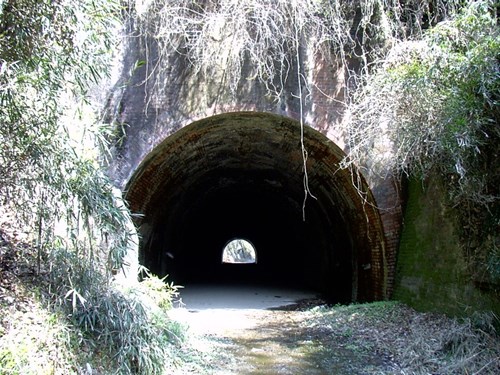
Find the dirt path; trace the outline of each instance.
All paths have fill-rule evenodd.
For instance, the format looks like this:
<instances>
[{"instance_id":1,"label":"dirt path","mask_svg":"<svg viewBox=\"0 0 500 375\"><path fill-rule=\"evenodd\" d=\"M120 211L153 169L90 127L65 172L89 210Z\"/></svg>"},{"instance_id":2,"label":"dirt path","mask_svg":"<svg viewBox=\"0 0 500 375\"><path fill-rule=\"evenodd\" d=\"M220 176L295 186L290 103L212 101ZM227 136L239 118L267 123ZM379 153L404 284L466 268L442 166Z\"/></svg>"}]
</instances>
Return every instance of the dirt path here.
<instances>
[{"instance_id":1,"label":"dirt path","mask_svg":"<svg viewBox=\"0 0 500 375\"><path fill-rule=\"evenodd\" d=\"M310 295L296 303L297 291L277 290L228 289L207 289L201 295L195 290L193 295L186 294L187 308L172 309L172 318L189 327L186 340L179 350L179 364L169 374L190 374L237 375L260 374L339 374L420 375L437 374L444 375L467 374L496 375L500 373L500 342L492 324L491 315L485 315L474 323L467 319L460 321L441 314L418 312L405 305L395 302L381 302L329 307L322 305L322 301Z\"/></svg>"},{"instance_id":2,"label":"dirt path","mask_svg":"<svg viewBox=\"0 0 500 375\"><path fill-rule=\"evenodd\" d=\"M245 308L223 308L220 302L212 302L218 308L186 309L177 309L173 313L175 319L189 326L190 345L193 352L199 357L193 362L204 363L203 368L179 369L179 373L190 373L200 372L208 374L354 374L390 373L392 365L388 359L370 348L353 345L344 332L335 332L332 328L316 324L311 318L311 313L303 310L301 305L289 305L294 302L285 292L273 290L268 292L261 291L252 294L259 297L256 301L260 308L248 308L249 300L245 300ZM316 299L310 298L306 300L309 306L320 302ZM286 300L285 306L280 307L277 299ZM262 306L262 300L266 300L268 307ZM238 300L241 305L241 299L230 299L234 302ZM197 301L203 306L203 302Z\"/></svg>"},{"instance_id":3,"label":"dirt path","mask_svg":"<svg viewBox=\"0 0 500 375\"><path fill-rule=\"evenodd\" d=\"M206 322L216 318L226 322L206 331L198 330L219 354L223 353L226 358L222 361L223 367L214 359L212 374L351 374L390 373L390 363L378 354L350 344L348 339L328 328L308 325L308 313L300 311L264 310L238 310L224 313L220 311L211 316L202 312L198 319Z\"/></svg>"}]
</instances>

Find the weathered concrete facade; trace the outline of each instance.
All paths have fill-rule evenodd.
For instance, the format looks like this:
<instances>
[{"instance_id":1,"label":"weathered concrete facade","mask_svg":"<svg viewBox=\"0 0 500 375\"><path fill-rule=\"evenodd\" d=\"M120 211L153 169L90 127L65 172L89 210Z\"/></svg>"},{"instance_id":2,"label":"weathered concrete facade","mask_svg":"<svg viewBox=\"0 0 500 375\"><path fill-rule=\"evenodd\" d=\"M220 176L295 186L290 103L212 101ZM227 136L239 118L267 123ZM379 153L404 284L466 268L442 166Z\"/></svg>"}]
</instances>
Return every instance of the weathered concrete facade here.
<instances>
[{"instance_id":1,"label":"weathered concrete facade","mask_svg":"<svg viewBox=\"0 0 500 375\"><path fill-rule=\"evenodd\" d=\"M339 169L339 164L346 151L346 140L341 128L345 84L344 69L334 61L302 51L301 64L291 64L291 70L282 85L282 94L278 99L270 97L264 85L252 76L252 67L244 69L236 91L230 89L222 70L209 75L196 72L183 55L171 53L168 68L156 72L157 57L153 41L138 37L130 38L123 62L123 72L108 105L110 117L126 135L114 150L114 158L108 169L117 186L124 190L133 213L143 215L136 220L142 239L141 247L142 261L157 273L172 274L166 254L174 247L183 247L189 235L174 241L177 219L184 225L203 225L195 218L222 205L227 209L225 198L238 205L248 198L252 204L241 204L252 214L252 220L242 222L247 226L259 219L273 226L272 220L262 219L254 208L262 203L270 207L284 196L284 201L269 211L263 206L261 212L266 215L282 210L284 215L274 218L287 224L277 226L285 237L288 224L293 232L304 230L305 241L292 255L309 257L307 241L324 250L310 263L303 261L310 268L303 277L311 279L328 291L349 282L337 299L364 300L382 299L391 296L401 221L400 183L394 178L379 179L363 174L365 170L351 171ZM305 123L304 142L308 153L307 168L311 193L318 199L309 198L306 203L306 227L301 229L304 172L301 145L301 120ZM299 88L298 76L292 66L300 66L305 80ZM262 243L273 234L262 229L256 235ZM239 227L233 233L227 232L226 236L236 235L244 229ZM135 69L136 62L145 60L146 64ZM217 216L225 226L231 226L222 216ZM308 219L318 228L307 227ZM332 272L343 276L328 278ZM341 250L336 250L335 242L340 243ZM321 237L316 243L313 236ZM203 245L195 241L192 246Z\"/></svg>"}]
</instances>

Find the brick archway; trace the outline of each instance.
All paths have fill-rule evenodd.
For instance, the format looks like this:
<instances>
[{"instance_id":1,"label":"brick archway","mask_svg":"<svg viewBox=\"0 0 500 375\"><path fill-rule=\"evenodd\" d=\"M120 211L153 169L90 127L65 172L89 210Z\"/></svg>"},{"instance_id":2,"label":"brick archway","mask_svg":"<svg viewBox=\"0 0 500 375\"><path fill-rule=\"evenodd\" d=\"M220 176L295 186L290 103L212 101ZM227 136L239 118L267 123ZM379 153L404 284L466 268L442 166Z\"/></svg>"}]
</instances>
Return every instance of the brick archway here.
<instances>
[{"instance_id":1,"label":"brick archway","mask_svg":"<svg viewBox=\"0 0 500 375\"><path fill-rule=\"evenodd\" d=\"M300 145L300 125L297 121L274 114L251 112L236 112L209 117L186 126L165 139L143 160L128 182L125 193L132 212L138 215L136 221L141 237L140 262L160 276L169 274L175 281L221 279L230 280L241 279L265 282L278 279L314 288L327 294L331 299L339 302L379 300L387 297L386 243L380 216L370 190L361 176L356 177L359 189L354 186L350 171L339 169L338 164L344 155L343 151L322 134L308 127L304 128L304 142L309 155L307 164L310 189L317 199L308 198L305 207L306 221L301 216L304 197L303 176L303 162ZM220 251L229 238L238 236L248 238L259 250L259 262L254 267L234 272L220 263Z\"/></svg>"}]
</instances>

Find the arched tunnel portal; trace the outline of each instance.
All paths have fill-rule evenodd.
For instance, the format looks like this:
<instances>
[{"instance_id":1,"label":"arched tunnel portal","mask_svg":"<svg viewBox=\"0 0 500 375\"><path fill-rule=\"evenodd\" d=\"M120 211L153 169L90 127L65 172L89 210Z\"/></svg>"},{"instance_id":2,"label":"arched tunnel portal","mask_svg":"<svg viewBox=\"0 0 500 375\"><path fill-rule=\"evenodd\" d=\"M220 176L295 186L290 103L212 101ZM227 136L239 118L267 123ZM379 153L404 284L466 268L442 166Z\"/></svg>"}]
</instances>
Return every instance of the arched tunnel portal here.
<instances>
[{"instance_id":1,"label":"arched tunnel portal","mask_svg":"<svg viewBox=\"0 0 500 375\"><path fill-rule=\"evenodd\" d=\"M273 114L249 112L239 112L213 116L188 125L168 137L150 153L136 170L127 186L125 196L133 213L138 214L135 218L140 237L139 262L159 276L169 275L169 279L180 285L192 282L275 283L311 288L323 293L335 302L382 300L386 295L385 239L378 211L368 187L360 175L338 167L344 154L332 141L310 127L303 127L304 144L308 154L307 167L309 188L315 198L309 196L305 203L305 221L303 217L304 189L304 165L301 148L301 127L297 121ZM222 252L226 243L233 238L248 239L254 246L259 260L256 264L227 264L222 262Z\"/></svg>"}]
</instances>

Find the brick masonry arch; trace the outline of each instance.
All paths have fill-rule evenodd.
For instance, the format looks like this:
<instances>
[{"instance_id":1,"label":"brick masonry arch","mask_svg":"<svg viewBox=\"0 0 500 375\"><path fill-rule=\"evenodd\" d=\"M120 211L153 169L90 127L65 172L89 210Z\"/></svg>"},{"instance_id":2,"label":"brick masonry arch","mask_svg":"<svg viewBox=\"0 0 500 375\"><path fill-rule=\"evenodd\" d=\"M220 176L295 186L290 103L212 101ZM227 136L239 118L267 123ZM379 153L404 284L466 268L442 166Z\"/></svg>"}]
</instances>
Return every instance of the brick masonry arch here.
<instances>
[{"instance_id":1,"label":"brick masonry arch","mask_svg":"<svg viewBox=\"0 0 500 375\"><path fill-rule=\"evenodd\" d=\"M134 214L141 238L140 262L161 276L168 274L182 282L193 279L265 280L280 278L288 282L297 282L324 292L333 300L340 302L381 300L388 297L390 290L391 249L386 237L381 214L368 184L361 175L338 167L345 153L323 134L309 127L304 127L304 142L308 155L307 163L309 186L316 199L309 197L305 204L305 220L303 220L303 162L300 144L300 123L288 117L263 112L231 112L203 118L186 126L167 137L148 154L134 171L125 188L125 196ZM220 264L220 251L229 238L236 236L248 237L256 247L260 260L254 268L247 268L236 273Z\"/></svg>"},{"instance_id":2,"label":"brick masonry arch","mask_svg":"<svg viewBox=\"0 0 500 375\"><path fill-rule=\"evenodd\" d=\"M306 145L312 158L313 149L323 142L333 144L346 154L349 150L343 123L346 99L344 95L347 83L346 66L333 56L317 55L305 46L301 47L301 66L303 85L298 82L298 76L292 63L290 74L276 82L281 94L277 97L271 95L262 81L252 78L255 74L251 64L243 63L240 82L235 90L230 88L224 78L224 69L214 67L213 71L203 73L193 67L186 55L180 54L174 50L162 55L166 69L157 69L159 54L155 40L145 35L134 35L136 25L132 22L129 26L129 34L134 36L126 39L119 74L115 86L111 91L106 108L106 120L115 125L116 134L108 167L108 172L116 187L122 190L135 186L132 182L144 169L145 163L156 163L152 159L166 143L173 149L190 149L190 142L200 145L196 132L192 132L188 142L180 138L190 128L196 127L198 123L208 124L219 119L228 117L237 118L236 113L245 113L245 118L252 117L254 122L278 116L296 127L302 119L307 133L323 140ZM377 208L381 223L385 246L385 258L380 267L384 268L385 287L377 287L381 291L376 298L390 298L392 293L396 262L396 256L402 223L402 202L400 180L388 170L385 177L375 175L370 167L370 159L363 165L358 165L360 180L370 193L370 203L362 207L360 213L372 206ZM294 140L282 142L295 152L296 164L301 160L300 145L295 135ZM292 167L282 161L283 168L299 168L294 174L300 176L300 163ZM254 131L256 139L264 139L262 131ZM298 176L293 185L301 187L301 180ZM274 127L269 127L270 134L277 135ZM373 263L365 262L363 267L373 267ZM356 69L356 64L353 60L349 69ZM347 171L337 171L338 176L346 173L351 176ZM227 149L226 156L231 157L232 151ZM296 196L302 196L303 191L299 189ZM309 199L310 206L316 204L313 199ZM297 95L300 91L305 93L302 98ZM246 142L240 148L243 152L246 146ZM332 165L339 161L336 157ZM138 66L137 61L145 63ZM285 134L296 134L291 131Z\"/></svg>"}]
</instances>

